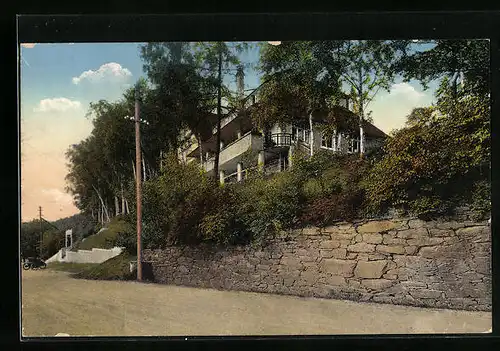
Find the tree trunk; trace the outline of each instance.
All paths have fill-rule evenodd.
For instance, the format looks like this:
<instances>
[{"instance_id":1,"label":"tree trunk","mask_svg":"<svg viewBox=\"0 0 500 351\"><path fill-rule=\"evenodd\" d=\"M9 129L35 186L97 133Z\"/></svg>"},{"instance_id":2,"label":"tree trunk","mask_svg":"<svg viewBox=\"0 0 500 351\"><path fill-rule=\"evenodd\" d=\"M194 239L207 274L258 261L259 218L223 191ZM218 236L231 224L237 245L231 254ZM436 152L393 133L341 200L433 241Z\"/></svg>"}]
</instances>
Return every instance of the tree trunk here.
<instances>
[{"instance_id":1,"label":"tree trunk","mask_svg":"<svg viewBox=\"0 0 500 351\"><path fill-rule=\"evenodd\" d=\"M314 154L314 133L313 129L312 112L312 108L309 115L310 139L310 156L313 156Z\"/></svg>"},{"instance_id":2,"label":"tree trunk","mask_svg":"<svg viewBox=\"0 0 500 351\"><path fill-rule=\"evenodd\" d=\"M95 186L92 185L98 196L100 200L104 211L107 219L109 222L109 215L105 204L99 192L95 187Z\"/></svg>"},{"instance_id":3,"label":"tree trunk","mask_svg":"<svg viewBox=\"0 0 500 351\"><path fill-rule=\"evenodd\" d=\"M124 214L126 214L125 200L123 187L123 183L121 183L121 212Z\"/></svg>"},{"instance_id":4,"label":"tree trunk","mask_svg":"<svg viewBox=\"0 0 500 351\"><path fill-rule=\"evenodd\" d=\"M117 196L115 194L114 198L115 202L115 216L119 216L120 215L119 200Z\"/></svg>"},{"instance_id":5,"label":"tree trunk","mask_svg":"<svg viewBox=\"0 0 500 351\"><path fill-rule=\"evenodd\" d=\"M200 164L203 168L203 152L201 136L199 133L197 136L198 147L199 149L200 160Z\"/></svg>"},{"instance_id":6,"label":"tree trunk","mask_svg":"<svg viewBox=\"0 0 500 351\"><path fill-rule=\"evenodd\" d=\"M128 201L125 197L125 202L126 210L127 214L130 214L130 210L129 208Z\"/></svg>"},{"instance_id":7,"label":"tree trunk","mask_svg":"<svg viewBox=\"0 0 500 351\"><path fill-rule=\"evenodd\" d=\"M214 172L214 177L219 177L219 165L220 145L221 139L220 135L221 129L221 122L222 116L221 105L222 83L222 48L219 43L218 68L218 80L217 103L217 133L215 149Z\"/></svg>"},{"instance_id":8,"label":"tree trunk","mask_svg":"<svg viewBox=\"0 0 500 351\"><path fill-rule=\"evenodd\" d=\"M360 66L359 71L359 123L359 127L360 141L359 150L360 158L362 158L365 152L365 146L364 148L365 143L364 126L363 128L364 120L364 107L363 86L363 76L362 69Z\"/></svg>"},{"instance_id":9,"label":"tree trunk","mask_svg":"<svg viewBox=\"0 0 500 351\"><path fill-rule=\"evenodd\" d=\"M145 182L146 180L146 167L145 162L144 155L143 152L141 156L142 160L142 169L143 177L142 181Z\"/></svg>"},{"instance_id":10,"label":"tree trunk","mask_svg":"<svg viewBox=\"0 0 500 351\"><path fill-rule=\"evenodd\" d=\"M133 171L134 180L135 182L137 177L136 172L135 165L133 159L132 161L132 165Z\"/></svg>"}]
</instances>

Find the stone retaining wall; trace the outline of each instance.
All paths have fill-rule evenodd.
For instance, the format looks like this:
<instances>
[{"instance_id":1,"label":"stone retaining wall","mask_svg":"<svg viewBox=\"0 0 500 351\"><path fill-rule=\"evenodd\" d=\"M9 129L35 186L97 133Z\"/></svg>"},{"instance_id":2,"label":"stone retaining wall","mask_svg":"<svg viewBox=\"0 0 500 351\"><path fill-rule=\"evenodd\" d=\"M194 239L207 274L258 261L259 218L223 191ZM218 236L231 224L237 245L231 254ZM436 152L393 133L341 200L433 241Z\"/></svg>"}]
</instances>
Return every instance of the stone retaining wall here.
<instances>
[{"instance_id":1,"label":"stone retaining wall","mask_svg":"<svg viewBox=\"0 0 500 351\"><path fill-rule=\"evenodd\" d=\"M144 260L151 262L154 280L161 283L229 290L238 290L363 301L430 307L490 311L491 307L491 251L490 228L487 222L455 221L441 221L427 222L411 219L400 219L344 223L324 228L311 227L287 232L270 242L266 247L257 249L249 246L218 249L204 245L193 247L170 247L164 250L144 250Z\"/></svg>"}]
</instances>

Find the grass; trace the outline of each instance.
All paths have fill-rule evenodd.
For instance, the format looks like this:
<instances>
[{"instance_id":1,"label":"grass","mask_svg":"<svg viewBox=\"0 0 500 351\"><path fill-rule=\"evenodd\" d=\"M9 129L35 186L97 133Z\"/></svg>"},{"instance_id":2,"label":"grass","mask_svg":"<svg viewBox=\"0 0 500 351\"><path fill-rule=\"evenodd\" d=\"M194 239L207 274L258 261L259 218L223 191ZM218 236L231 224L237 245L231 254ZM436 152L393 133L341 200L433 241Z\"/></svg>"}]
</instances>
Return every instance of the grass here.
<instances>
[{"instance_id":1,"label":"grass","mask_svg":"<svg viewBox=\"0 0 500 351\"><path fill-rule=\"evenodd\" d=\"M130 273L129 268L129 262L137 259L125 252L100 264L87 267L73 275L75 278L97 280L131 280L135 279L135 273Z\"/></svg>"},{"instance_id":2,"label":"grass","mask_svg":"<svg viewBox=\"0 0 500 351\"><path fill-rule=\"evenodd\" d=\"M108 224L106 229L99 233L86 237L84 241L79 242L74 248L73 250L92 250L92 248L96 248L109 249L113 248L117 237L120 232L125 232L130 231L129 225L121 218L115 218Z\"/></svg>"},{"instance_id":3,"label":"grass","mask_svg":"<svg viewBox=\"0 0 500 351\"><path fill-rule=\"evenodd\" d=\"M59 271L63 271L72 273L76 273L95 267L93 266L97 266L100 264L90 263L74 263L56 262L52 262L47 265L47 268Z\"/></svg>"}]
</instances>

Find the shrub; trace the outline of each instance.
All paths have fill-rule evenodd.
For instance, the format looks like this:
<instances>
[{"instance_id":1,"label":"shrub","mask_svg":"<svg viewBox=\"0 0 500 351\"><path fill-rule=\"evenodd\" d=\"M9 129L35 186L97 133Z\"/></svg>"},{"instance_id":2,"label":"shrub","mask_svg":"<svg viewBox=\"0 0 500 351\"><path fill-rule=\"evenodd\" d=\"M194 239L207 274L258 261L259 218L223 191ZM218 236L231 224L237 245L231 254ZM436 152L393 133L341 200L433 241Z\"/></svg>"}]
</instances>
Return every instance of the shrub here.
<instances>
[{"instance_id":1,"label":"shrub","mask_svg":"<svg viewBox=\"0 0 500 351\"><path fill-rule=\"evenodd\" d=\"M252 240L256 240L260 241L277 233L280 230L292 226L295 221L300 208L301 200L301 183L289 172L275 174L271 179L253 179L240 188L239 197L239 205L237 209L239 219L248 232Z\"/></svg>"}]
</instances>

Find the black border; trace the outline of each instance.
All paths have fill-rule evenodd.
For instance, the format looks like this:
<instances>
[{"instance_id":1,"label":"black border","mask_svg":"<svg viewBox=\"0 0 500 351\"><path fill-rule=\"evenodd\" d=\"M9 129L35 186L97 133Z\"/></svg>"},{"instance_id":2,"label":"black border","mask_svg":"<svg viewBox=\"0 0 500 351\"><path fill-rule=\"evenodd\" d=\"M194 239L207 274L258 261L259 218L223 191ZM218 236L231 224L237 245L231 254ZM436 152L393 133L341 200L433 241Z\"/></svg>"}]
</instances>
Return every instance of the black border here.
<instances>
[{"instance_id":1,"label":"black border","mask_svg":"<svg viewBox=\"0 0 500 351\"><path fill-rule=\"evenodd\" d=\"M209 40L303 40L326 39L386 39L409 38L422 39L455 38L487 38L491 39L492 89L492 116L496 116L500 110L500 103L495 94L500 90L500 12L473 11L456 13L446 12L401 12L278 14L263 14L151 15L142 15L44 16L28 15L17 18L20 42L141 42L146 41ZM483 349L487 345L499 344L499 339L490 335L475 335L444 336L434 335L306 337L284 337L258 338L236 337L206 338L188 337L187 342L182 338L172 338L167 345L177 347L183 346L196 347L208 345L218 348L225 346L233 348L245 343L252 347L270 346L275 348L284 343L286 347L314 349L327 346L372 348L419 349L433 345ZM168 338L100 338L79 338L74 342L57 338L22 342L22 348L43 347L50 349L56 347L76 349L100 348L107 349L116 345L122 348L134 347L145 348L161 347ZM493 199L492 230L493 273L498 272L498 243L495 223L500 220L497 214L500 190L497 167L500 163L497 154L494 150L492 156L493 173L492 186ZM2 339L17 342L19 335L19 324L18 305L1 300L2 315L10 317L8 322L12 330L7 332L2 327ZM18 147L17 133L18 121L12 117L3 119L15 132L4 138L14 149ZM11 244L8 254L14 256L11 272L15 274L16 283L4 285L13 289L19 301L17 288L19 279L17 255ZM493 326L495 334L499 335L498 299L493 293ZM496 132L499 123L496 118L492 118L492 149L497 151L499 142ZM14 157L7 167L10 174L18 180L17 170L19 158ZM19 215L10 204L10 221L18 227ZM1 190L12 190L18 200L18 189L3 181ZM10 73L17 72L17 61L15 58L9 68ZM493 274L493 292L498 284L498 276ZM17 42L8 42L17 54Z\"/></svg>"}]
</instances>

